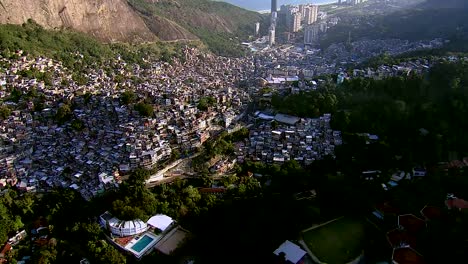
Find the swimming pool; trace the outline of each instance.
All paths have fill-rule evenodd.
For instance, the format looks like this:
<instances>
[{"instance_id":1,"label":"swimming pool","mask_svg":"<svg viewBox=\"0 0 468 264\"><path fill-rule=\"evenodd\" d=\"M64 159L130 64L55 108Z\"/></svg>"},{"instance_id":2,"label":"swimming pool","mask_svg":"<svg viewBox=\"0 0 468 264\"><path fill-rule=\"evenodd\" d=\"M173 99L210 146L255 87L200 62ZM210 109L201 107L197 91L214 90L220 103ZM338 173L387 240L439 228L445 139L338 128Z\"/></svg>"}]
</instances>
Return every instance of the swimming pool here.
<instances>
[{"instance_id":1,"label":"swimming pool","mask_svg":"<svg viewBox=\"0 0 468 264\"><path fill-rule=\"evenodd\" d=\"M154 241L154 238L151 237L147 235L145 235L135 243L131 248L133 250L139 253L147 247L148 245Z\"/></svg>"}]
</instances>

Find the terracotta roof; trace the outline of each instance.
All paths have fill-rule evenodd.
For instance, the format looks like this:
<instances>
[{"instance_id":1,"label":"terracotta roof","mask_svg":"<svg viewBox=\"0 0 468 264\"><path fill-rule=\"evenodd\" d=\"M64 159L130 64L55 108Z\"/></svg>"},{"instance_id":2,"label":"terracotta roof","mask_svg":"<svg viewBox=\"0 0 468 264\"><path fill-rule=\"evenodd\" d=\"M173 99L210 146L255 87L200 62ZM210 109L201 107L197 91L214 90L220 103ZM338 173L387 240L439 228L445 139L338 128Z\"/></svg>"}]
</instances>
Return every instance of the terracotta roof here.
<instances>
[{"instance_id":1,"label":"terracotta roof","mask_svg":"<svg viewBox=\"0 0 468 264\"><path fill-rule=\"evenodd\" d=\"M12 249L12 246L8 243L6 243L0 252L0 255L5 256L6 253Z\"/></svg>"},{"instance_id":2,"label":"terracotta roof","mask_svg":"<svg viewBox=\"0 0 468 264\"><path fill-rule=\"evenodd\" d=\"M134 238L131 236L128 237L116 238L115 237L114 241L121 246L124 247Z\"/></svg>"},{"instance_id":3,"label":"terracotta roof","mask_svg":"<svg viewBox=\"0 0 468 264\"><path fill-rule=\"evenodd\" d=\"M396 264L424 264L426 263L421 255L418 253L413 249L409 247L405 247L407 248L402 248L394 249L392 258Z\"/></svg>"},{"instance_id":4,"label":"terracotta roof","mask_svg":"<svg viewBox=\"0 0 468 264\"><path fill-rule=\"evenodd\" d=\"M388 202L386 202L376 205L376 209L383 213L384 214L395 214L393 215L399 214L399 209L393 206Z\"/></svg>"},{"instance_id":5,"label":"terracotta roof","mask_svg":"<svg viewBox=\"0 0 468 264\"><path fill-rule=\"evenodd\" d=\"M409 245L414 248L416 247L416 242L417 240L415 236L408 233L407 231L398 229L394 229L394 230L388 232L387 235L387 239L391 246L394 248L400 247L400 245L404 243L405 244Z\"/></svg>"},{"instance_id":6,"label":"terracotta roof","mask_svg":"<svg viewBox=\"0 0 468 264\"><path fill-rule=\"evenodd\" d=\"M442 211L439 207L433 206L425 206L420 212L423 217L427 220L439 219L442 215Z\"/></svg>"},{"instance_id":7,"label":"terracotta roof","mask_svg":"<svg viewBox=\"0 0 468 264\"><path fill-rule=\"evenodd\" d=\"M447 207L450 209L454 208L459 209L468 209L468 202L462 199L455 198L457 199L448 199L446 202Z\"/></svg>"},{"instance_id":8,"label":"terracotta roof","mask_svg":"<svg viewBox=\"0 0 468 264\"><path fill-rule=\"evenodd\" d=\"M409 233L414 234L418 232L426 226L426 225L425 221L419 218L412 214L408 214L404 215L400 215L398 218L398 225L402 227L409 232Z\"/></svg>"}]
</instances>

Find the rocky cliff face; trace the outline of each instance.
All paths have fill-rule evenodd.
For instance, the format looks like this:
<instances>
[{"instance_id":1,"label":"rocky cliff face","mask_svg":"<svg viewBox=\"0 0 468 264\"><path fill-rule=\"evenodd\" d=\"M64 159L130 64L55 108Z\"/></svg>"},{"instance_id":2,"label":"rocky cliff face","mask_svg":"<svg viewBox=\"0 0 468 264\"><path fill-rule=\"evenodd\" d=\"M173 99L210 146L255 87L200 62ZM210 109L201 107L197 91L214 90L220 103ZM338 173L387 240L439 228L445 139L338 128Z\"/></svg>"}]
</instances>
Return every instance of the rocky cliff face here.
<instances>
[{"instance_id":1,"label":"rocky cliff face","mask_svg":"<svg viewBox=\"0 0 468 264\"><path fill-rule=\"evenodd\" d=\"M157 39L156 35L149 29L143 18L130 7L125 0L0 0L0 23L21 24L31 18L44 27L53 29L64 28L70 28L87 33L101 40L108 42L120 41L131 42L137 42L152 41Z\"/></svg>"},{"instance_id":2,"label":"rocky cliff face","mask_svg":"<svg viewBox=\"0 0 468 264\"><path fill-rule=\"evenodd\" d=\"M56 29L67 28L86 33L100 40L107 42L127 42L134 43L149 42L157 40L167 41L188 40L201 40L214 52L224 55L237 55L241 53L236 39L245 38L253 32L254 23L262 21L263 17L257 13L245 10L223 2L208 0L0 0L0 24L24 24L29 18L48 29Z\"/></svg>"}]
</instances>

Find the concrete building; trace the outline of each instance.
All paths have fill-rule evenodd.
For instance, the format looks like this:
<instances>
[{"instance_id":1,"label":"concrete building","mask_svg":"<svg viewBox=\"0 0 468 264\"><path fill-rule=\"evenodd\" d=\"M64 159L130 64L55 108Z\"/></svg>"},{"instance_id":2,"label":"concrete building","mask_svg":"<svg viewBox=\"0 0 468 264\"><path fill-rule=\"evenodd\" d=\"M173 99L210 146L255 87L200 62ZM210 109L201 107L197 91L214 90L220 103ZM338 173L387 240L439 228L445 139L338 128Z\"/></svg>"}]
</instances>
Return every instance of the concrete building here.
<instances>
[{"instance_id":1,"label":"concrete building","mask_svg":"<svg viewBox=\"0 0 468 264\"><path fill-rule=\"evenodd\" d=\"M303 5L299 5L299 11L304 19L305 16L305 14L307 7L308 9L308 5L302 4Z\"/></svg>"},{"instance_id":2,"label":"concrete building","mask_svg":"<svg viewBox=\"0 0 468 264\"><path fill-rule=\"evenodd\" d=\"M275 44L275 29L273 26L271 29L270 27L269 34L269 45L272 46Z\"/></svg>"},{"instance_id":3,"label":"concrete building","mask_svg":"<svg viewBox=\"0 0 468 264\"><path fill-rule=\"evenodd\" d=\"M285 20L285 24L289 32L296 32L298 31L294 31L294 26L295 24L300 26L302 21L302 17L300 13L299 8L298 6L284 5L281 7L281 11L282 15L284 13Z\"/></svg>"},{"instance_id":4,"label":"concrete building","mask_svg":"<svg viewBox=\"0 0 468 264\"><path fill-rule=\"evenodd\" d=\"M352 5L356 5L361 4L367 2L367 0L349 0L349 1Z\"/></svg>"},{"instance_id":5,"label":"concrete building","mask_svg":"<svg viewBox=\"0 0 468 264\"><path fill-rule=\"evenodd\" d=\"M316 5L310 5L305 8L305 13L304 22L307 26L308 25L315 23L318 19L318 6Z\"/></svg>"},{"instance_id":6,"label":"concrete building","mask_svg":"<svg viewBox=\"0 0 468 264\"><path fill-rule=\"evenodd\" d=\"M300 12L297 12L293 14L293 18L292 29L291 27L292 32L298 32L301 28L302 24L301 23L302 17Z\"/></svg>"},{"instance_id":7,"label":"concrete building","mask_svg":"<svg viewBox=\"0 0 468 264\"><path fill-rule=\"evenodd\" d=\"M276 12L277 12L277 0L271 0L271 13Z\"/></svg>"},{"instance_id":8,"label":"concrete building","mask_svg":"<svg viewBox=\"0 0 468 264\"><path fill-rule=\"evenodd\" d=\"M318 39L320 28L318 25L310 25L305 28L304 35L304 44L309 45L310 45L316 42Z\"/></svg>"},{"instance_id":9,"label":"concrete building","mask_svg":"<svg viewBox=\"0 0 468 264\"><path fill-rule=\"evenodd\" d=\"M260 24L258 21L256 24L255 22L255 27L254 36L259 36L260 30Z\"/></svg>"},{"instance_id":10,"label":"concrete building","mask_svg":"<svg viewBox=\"0 0 468 264\"><path fill-rule=\"evenodd\" d=\"M271 26L272 26L276 27L278 18L278 14L277 12L273 12L272 14L271 12Z\"/></svg>"},{"instance_id":11,"label":"concrete building","mask_svg":"<svg viewBox=\"0 0 468 264\"><path fill-rule=\"evenodd\" d=\"M101 215L99 219L101 226L107 229L114 235L121 237L130 236L140 234L148 230L147 224L139 219L128 221L123 221L113 216L109 212L105 212L105 213Z\"/></svg>"},{"instance_id":12,"label":"concrete building","mask_svg":"<svg viewBox=\"0 0 468 264\"><path fill-rule=\"evenodd\" d=\"M327 23L321 23L317 24L319 25L320 32L324 33L327 32L328 28L328 27Z\"/></svg>"}]
</instances>

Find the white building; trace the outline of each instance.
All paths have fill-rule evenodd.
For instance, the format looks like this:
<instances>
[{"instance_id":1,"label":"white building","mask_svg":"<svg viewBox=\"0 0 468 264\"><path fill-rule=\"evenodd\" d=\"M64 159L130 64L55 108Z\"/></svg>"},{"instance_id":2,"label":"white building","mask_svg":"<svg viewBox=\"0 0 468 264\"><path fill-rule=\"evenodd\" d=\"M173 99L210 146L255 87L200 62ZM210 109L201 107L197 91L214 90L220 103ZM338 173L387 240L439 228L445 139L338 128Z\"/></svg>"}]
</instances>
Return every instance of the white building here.
<instances>
[{"instance_id":1,"label":"white building","mask_svg":"<svg viewBox=\"0 0 468 264\"><path fill-rule=\"evenodd\" d=\"M117 218L108 212L106 212L99 217L99 221L102 226L107 229L114 235L121 237L131 236L140 234L148 230L148 227L146 223L139 219L132 220L128 221L124 221Z\"/></svg>"},{"instance_id":2,"label":"white building","mask_svg":"<svg viewBox=\"0 0 468 264\"><path fill-rule=\"evenodd\" d=\"M304 21L306 25L309 25L315 23L318 19L318 6L316 5L310 5L305 8L305 14Z\"/></svg>"},{"instance_id":3,"label":"white building","mask_svg":"<svg viewBox=\"0 0 468 264\"><path fill-rule=\"evenodd\" d=\"M305 251L295 244L287 240L277 249L273 253L278 256L283 255L286 261L287 261L294 264L299 263L304 257L307 253Z\"/></svg>"},{"instance_id":4,"label":"white building","mask_svg":"<svg viewBox=\"0 0 468 264\"><path fill-rule=\"evenodd\" d=\"M271 46L275 45L275 28L270 28L269 33L269 45Z\"/></svg>"},{"instance_id":5,"label":"white building","mask_svg":"<svg viewBox=\"0 0 468 264\"><path fill-rule=\"evenodd\" d=\"M297 12L293 14L293 21L292 28L292 32L297 32L301 29L302 23L301 25L302 17L300 12Z\"/></svg>"},{"instance_id":6,"label":"white building","mask_svg":"<svg viewBox=\"0 0 468 264\"><path fill-rule=\"evenodd\" d=\"M260 23L258 22L256 23L255 24L255 29L254 36L258 36L260 32Z\"/></svg>"}]
</instances>

